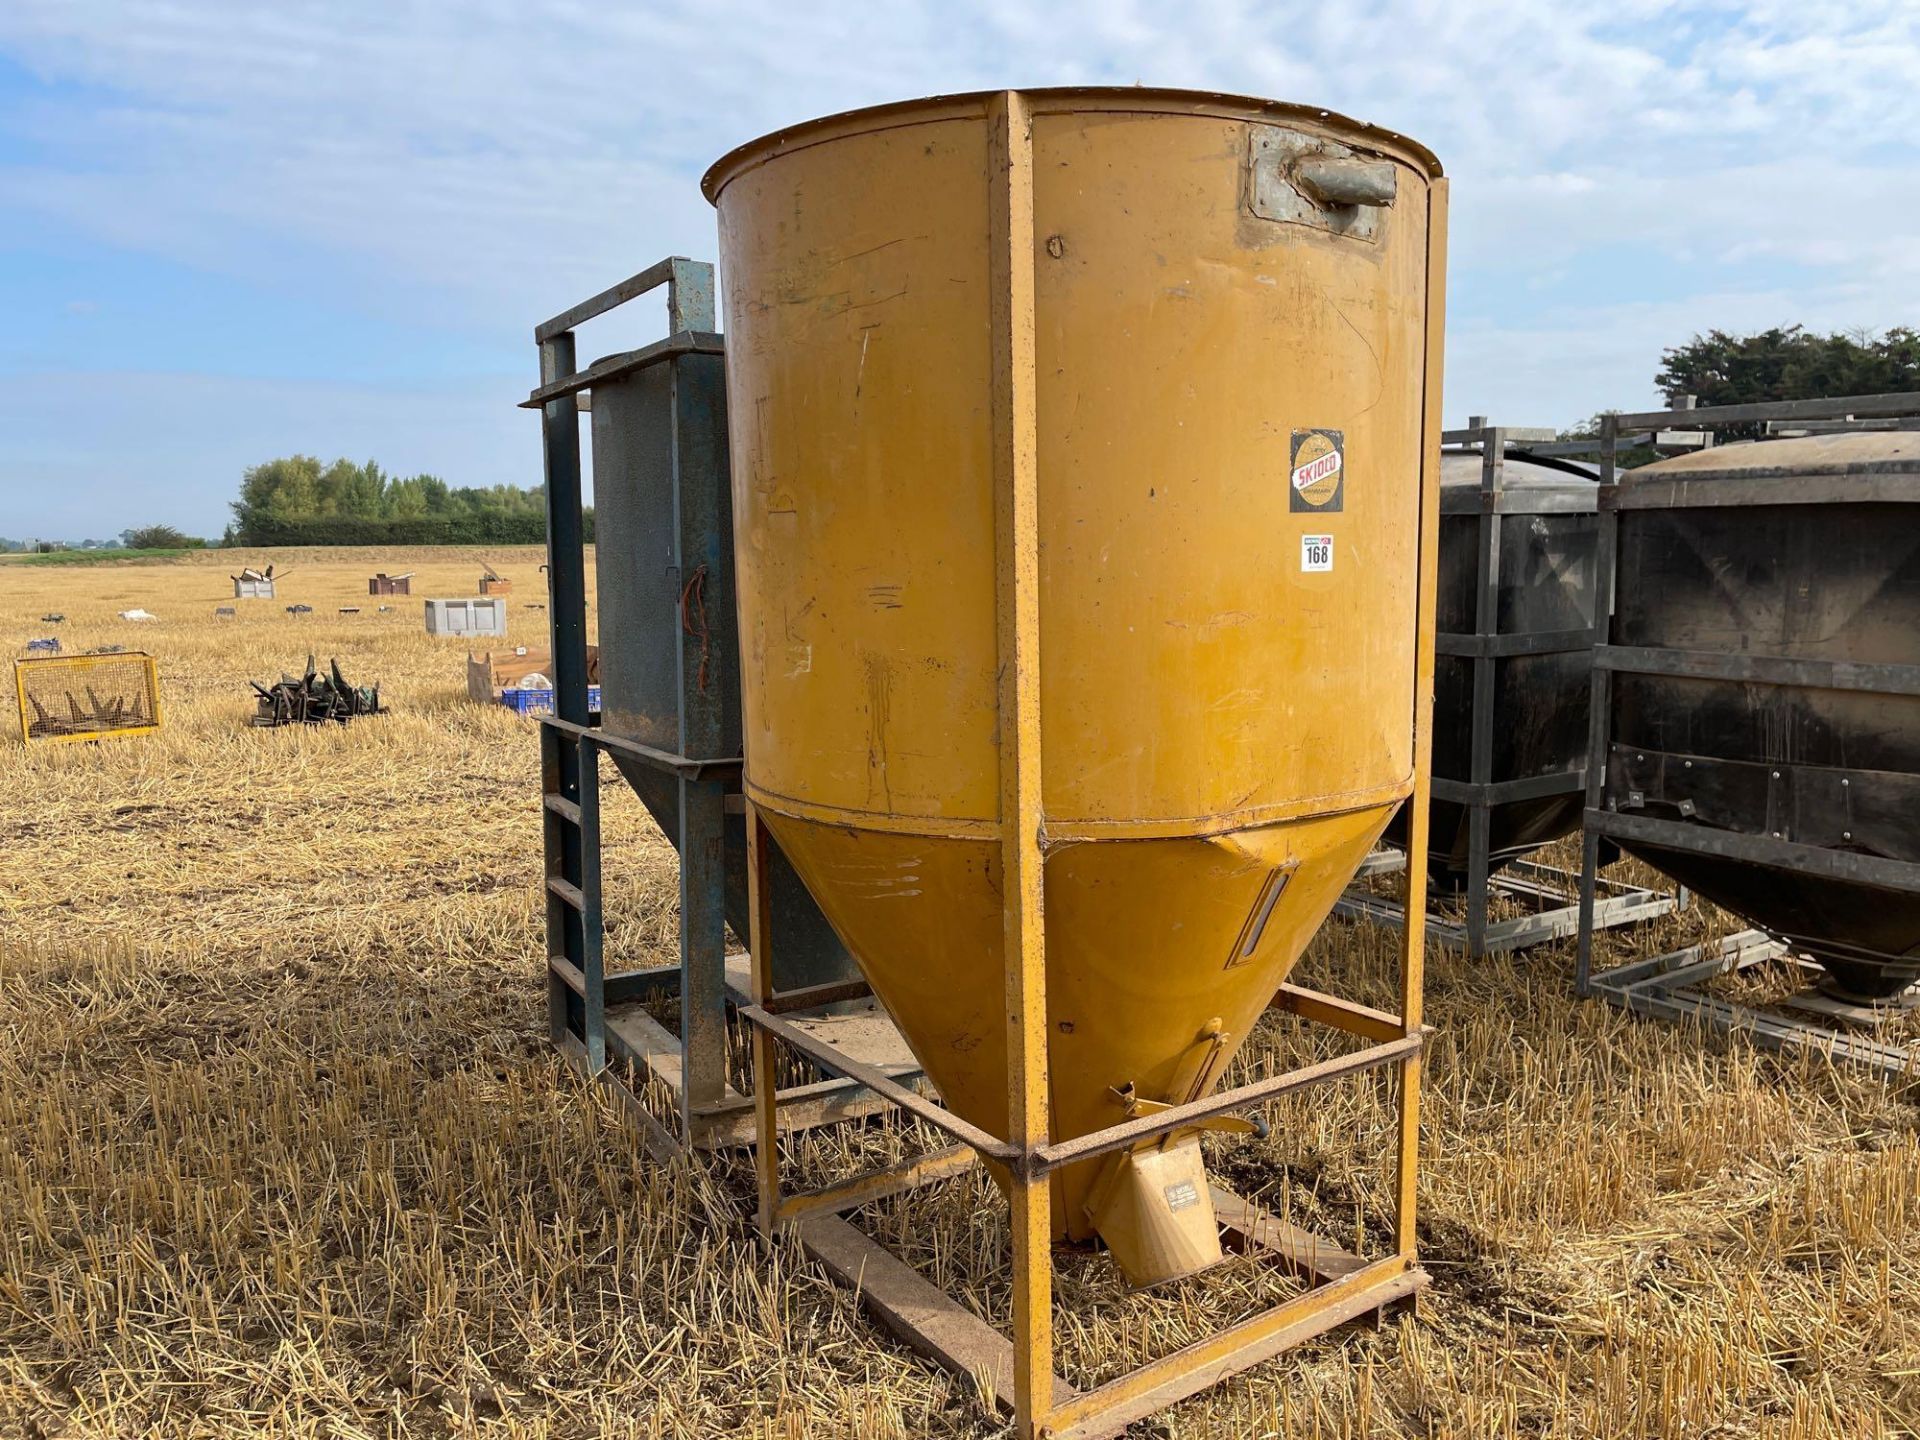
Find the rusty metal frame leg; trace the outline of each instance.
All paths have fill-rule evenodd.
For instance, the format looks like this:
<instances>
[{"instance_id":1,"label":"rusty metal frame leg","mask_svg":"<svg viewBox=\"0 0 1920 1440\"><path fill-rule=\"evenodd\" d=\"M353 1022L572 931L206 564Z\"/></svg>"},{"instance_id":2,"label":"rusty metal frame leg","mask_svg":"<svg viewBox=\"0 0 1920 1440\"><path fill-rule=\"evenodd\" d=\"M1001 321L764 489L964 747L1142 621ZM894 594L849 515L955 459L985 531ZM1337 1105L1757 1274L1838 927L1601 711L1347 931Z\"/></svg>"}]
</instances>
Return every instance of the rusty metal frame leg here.
<instances>
[{"instance_id":1,"label":"rusty metal frame leg","mask_svg":"<svg viewBox=\"0 0 1920 1440\"><path fill-rule=\"evenodd\" d=\"M777 1072L774 1037L764 1026L752 1027L752 1066L756 1140L757 1224L763 1237L772 1238L780 1205L780 1189L777 1124ZM765 1007L773 1000L771 937L770 837L763 826L756 805L749 799L746 805L747 874L749 893L749 938L752 994L756 1007Z\"/></svg>"}]
</instances>

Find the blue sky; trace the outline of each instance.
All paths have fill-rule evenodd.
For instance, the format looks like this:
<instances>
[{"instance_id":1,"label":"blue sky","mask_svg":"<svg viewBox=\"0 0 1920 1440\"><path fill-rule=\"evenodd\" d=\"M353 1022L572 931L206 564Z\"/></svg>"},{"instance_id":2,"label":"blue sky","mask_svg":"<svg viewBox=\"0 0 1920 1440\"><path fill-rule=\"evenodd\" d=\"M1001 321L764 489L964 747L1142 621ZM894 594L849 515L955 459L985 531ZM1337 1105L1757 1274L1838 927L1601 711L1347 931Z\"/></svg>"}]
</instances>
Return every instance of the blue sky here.
<instances>
[{"instance_id":1,"label":"blue sky","mask_svg":"<svg viewBox=\"0 0 1920 1440\"><path fill-rule=\"evenodd\" d=\"M244 466L296 450L364 458L470 485L537 480L536 422L512 407L531 385L531 323L668 252L712 256L713 220L696 184L707 163L741 140L813 115L906 96L1014 84L1152 82L1313 102L1414 135L1439 153L1455 180L1446 412L1560 426L1603 407L1651 405L1659 350L1700 330L1796 322L1836 329L1920 322L1920 5L1896 2L1564 5L1543 0L1359 0L1347 5L1250 3L658 3L226 4L208 0L6 0L0 27L0 535L104 535L150 520L217 534ZM652 311L583 332L583 355L639 340Z\"/></svg>"}]
</instances>

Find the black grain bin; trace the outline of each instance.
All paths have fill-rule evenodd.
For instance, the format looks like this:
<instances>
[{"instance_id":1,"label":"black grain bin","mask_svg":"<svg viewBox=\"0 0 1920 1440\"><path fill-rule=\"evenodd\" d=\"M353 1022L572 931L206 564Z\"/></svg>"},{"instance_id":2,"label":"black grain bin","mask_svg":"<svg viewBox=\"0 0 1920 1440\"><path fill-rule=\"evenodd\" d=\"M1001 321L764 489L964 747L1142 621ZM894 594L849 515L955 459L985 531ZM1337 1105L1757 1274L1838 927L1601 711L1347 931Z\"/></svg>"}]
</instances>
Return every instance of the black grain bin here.
<instances>
[{"instance_id":1,"label":"black grain bin","mask_svg":"<svg viewBox=\"0 0 1920 1440\"><path fill-rule=\"evenodd\" d=\"M1484 825L1482 875L1579 828L1587 748L1589 681L1595 605L1598 490L1594 468L1504 448L1496 437L1442 455L1429 882L1443 894L1472 889L1475 825ZM1390 826L1388 838L1404 845L1405 811ZM1512 434L1492 427L1467 433L1490 438Z\"/></svg>"},{"instance_id":2,"label":"black grain bin","mask_svg":"<svg viewBox=\"0 0 1920 1440\"><path fill-rule=\"evenodd\" d=\"M1605 502L1617 518L1614 608L1607 645L1598 650L1596 753L1605 756L1605 778L1587 822L1591 842L1603 835L1821 963L1843 990L1862 997L1890 997L1920 977L1920 435L1885 431L1822 434L1723 446L1627 472ZM1752 424L1773 417L1915 413L1920 396L1697 410L1688 421Z\"/></svg>"}]
</instances>

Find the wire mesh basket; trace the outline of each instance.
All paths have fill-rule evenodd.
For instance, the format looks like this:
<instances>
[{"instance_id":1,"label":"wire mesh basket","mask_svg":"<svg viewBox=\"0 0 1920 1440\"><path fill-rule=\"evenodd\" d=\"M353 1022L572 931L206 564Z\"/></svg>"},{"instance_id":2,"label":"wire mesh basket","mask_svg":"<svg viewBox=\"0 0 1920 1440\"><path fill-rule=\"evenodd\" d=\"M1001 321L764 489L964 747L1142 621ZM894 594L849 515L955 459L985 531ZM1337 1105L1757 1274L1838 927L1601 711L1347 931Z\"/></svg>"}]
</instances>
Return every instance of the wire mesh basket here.
<instances>
[{"instance_id":1,"label":"wire mesh basket","mask_svg":"<svg viewBox=\"0 0 1920 1440\"><path fill-rule=\"evenodd\" d=\"M129 736L151 732L160 726L159 689L156 661L144 652L125 652L22 659L15 662L16 688L22 737L26 740L75 741Z\"/></svg>"}]
</instances>

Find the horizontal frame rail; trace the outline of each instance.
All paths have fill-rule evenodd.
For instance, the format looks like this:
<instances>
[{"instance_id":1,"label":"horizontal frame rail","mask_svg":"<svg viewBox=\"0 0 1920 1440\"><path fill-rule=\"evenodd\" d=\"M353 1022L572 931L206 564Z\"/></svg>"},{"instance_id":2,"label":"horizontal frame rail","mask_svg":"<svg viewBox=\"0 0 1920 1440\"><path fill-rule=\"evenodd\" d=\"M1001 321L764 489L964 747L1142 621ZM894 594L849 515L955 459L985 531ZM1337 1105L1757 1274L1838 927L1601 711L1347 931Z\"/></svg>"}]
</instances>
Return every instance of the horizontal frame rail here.
<instances>
[{"instance_id":1,"label":"horizontal frame rail","mask_svg":"<svg viewBox=\"0 0 1920 1440\"><path fill-rule=\"evenodd\" d=\"M831 1071L851 1078L1025 1178L1031 1178L1291 1092L1418 1055L1424 1044L1425 1031L1398 1035L1347 1055L1335 1057L1063 1141L1026 1150L995 1137L873 1067L853 1059L757 1005L740 1008L739 1017L773 1035Z\"/></svg>"},{"instance_id":2,"label":"horizontal frame rail","mask_svg":"<svg viewBox=\"0 0 1920 1440\"><path fill-rule=\"evenodd\" d=\"M1283 983L1268 1008L1294 1014L1304 1019L1377 1041L1397 1040L1407 1033L1401 1016L1290 983Z\"/></svg>"},{"instance_id":3,"label":"horizontal frame rail","mask_svg":"<svg viewBox=\"0 0 1920 1440\"><path fill-rule=\"evenodd\" d=\"M1771 401L1602 416L1603 423L1609 423L1618 432L1676 425L1731 424L1774 419L1875 418L1920 414L1920 391L1900 393L1786 401Z\"/></svg>"},{"instance_id":4,"label":"horizontal frame rail","mask_svg":"<svg viewBox=\"0 0 1920 1440\"><path fill-rule=\"evenodd\" d=\"M717 333L708 331L682 331L638 349L605 357L584 370L560 378L533 390L518 408L541 409L552 401L590 389L594 386L679 356L691 354L725 355L724 338Z\"/></svg>"},{"instance_id":5,"label":"horizontal frame rail","mask_svg":"<svg viewBox=\"0 0 1920 1440\"><path fill-rule=\"evenodd\" d=\"M1920 666L1687 650L1670 648L1602 645L1594 649L1594 667L1617 672L1684 678L1720 679L1740 682L1827 690L1920 696Z\"/></svg>"},{"instance_id":6,"label":"horizontal frame rail","mask_svg":"<svg viewBox=\"0 0 1920 1440\"><path fill-rule=\"evenodd\" d=\"M1213 1096L1146 1115L1069 1140L1035 1148L1027 1172L1039 1174L1106 1153L1296 1090L1390 1063L1419 1053L1424 1043L1424 1033L1415 1033L1232 1089Z\"/></svg>"},{"instance_id":7,"label":"horizontal frame rail","mask_svg":"<svg viewBox=\"0 0 1920 1440\"><path fill-rule=\"evenodd\" d=\"M680 318L675 312L698 309L703 298L708 313L712 308L712 294L683 296L678 292L681 286L697 282L703 270L710 278L711 266L682 256L669 256L535 327L534 336L536 343L544 343L665 284L669 286L670 330L690 328L675 322Z\"/></svg>"},{"instance_id":8,"label":"horizontal frame rail","mask_svg":"<svg viewBox=\"0 0 1920 1440\"><path fill-rule=\"evenodd\" d=\"M609 733L597 727L578 724L547 713L538 717L541 724L556 731L572 736L578 741L610 753L623 756L688 780L732 779L741 773L744 763L741 757L720 757L700 759L680 755Z\"/></svg>"},{"instance_id":9,"label":"horizontal frame rail","mask_svg":"<svg viewBox=\"0 0 1920 1440\"><path fill-rule=\"evenodd\" d=\"M832 1072L854 1080L971 1147L985 1157L1011 1164L1017 1157L1018 1149L962 1119L944 1106L898 1082L876 1068L856 1060L757 1005L739 1007L737 1014L749 1023L768 1032Z\"/></svg>"},{"instance_id":10,"label":"horizontal frame rail","mask_svg":"<svg viewBox=\"0 0 1920 1440\"><path fill-rule=\"evenodd\" d=\"M873 994L870 984L861 977L852 980L832 982L775 993L761 1008L770 1014L782 1015L813 1007L867 998Z\"/></svg>"},{"instance_id":11,"label":"horizontal frame rail","mask_svg":"<svg viewBox=\"0 0 1920 1440\"><path fill-rule=\"evenodd\" d=\"M1442 632L1436 636L1436 654L1463 657L1491 656L1497 658L1516 656L1584 652L1594 647L1598 633L1592 626L1580 629L1544 632L1486 635Z\"/></svg>"},{"instance_id":12,"label":"horizontal frame rail","mask_svg":"<svg viewBox=\"0 0 1920 1440\"><path fill-rule=\"evenodd\" d=\"M1112 1434L1134 1421L1211 1386L1222 1378L1278 1354L1305 1338L1416 1293L1426 1279L1409 1257L1394 1254L1368 1264L1339 1279L1320 1284L1284 1302L1056 1406L1049 1417L1052 1434L1059 1440Z\"/></svg>"},{"instance_id":13,"label":"horizontal frame rail","mask_svg":"<svg viewBox=\"0 0 1920 1440\"><path fill-rule=\"evenodd\" d=\"M969 1172L980 1162L980 1154L967 1144L955 1144L813 1190L786 1197L774 1217L779 1224L791 1224L819 1213L838 1213Z\"/></svg>"},{"instance_id":14,"label":"horizontal frame rail","mask_svg":"<svg viewBox=\"0 0 1920 1440\"><path fill-rule=\"evenodd\" d=\"M1706 855L1744 860L1762 865L1920 894L1920 863L1833 849L1686 822L1589 808L1583 814L1588 834Z\"/></svg>"},{"instance_id":15,"label":"horizontal frame rail","mask_svg":"<svg viewBox=\"0 0 1920 1440\"><path fill-rule=\"evenodd\" d=\"M677 989L680 977L679 966L673 966L607 974L603 980L604 1005L611 1006L630 1003L657 994L668 994ZM549 957L549 969L575 994L586 998L586 980L579 968L563 956L553 955Z\"/></svg>"},{"instance_id":16,"label":"horizontal frame rail","mask_svg":"<svg viewBox=\"0 0 1920 1440\"><path fill-rule=\"evenodd\" d=\"M1558 433L1550 427L1483 426L1445 431L1439 436L1442 447L1480 447L1486 445L1488 435L1499 432L1507 448L1524 448L1536 443L1554 441Z\"/></svg>"}]
</instances>

